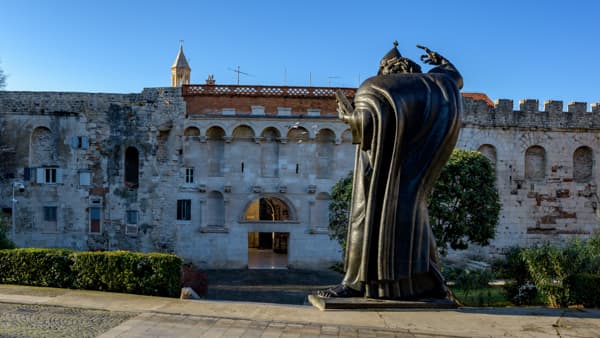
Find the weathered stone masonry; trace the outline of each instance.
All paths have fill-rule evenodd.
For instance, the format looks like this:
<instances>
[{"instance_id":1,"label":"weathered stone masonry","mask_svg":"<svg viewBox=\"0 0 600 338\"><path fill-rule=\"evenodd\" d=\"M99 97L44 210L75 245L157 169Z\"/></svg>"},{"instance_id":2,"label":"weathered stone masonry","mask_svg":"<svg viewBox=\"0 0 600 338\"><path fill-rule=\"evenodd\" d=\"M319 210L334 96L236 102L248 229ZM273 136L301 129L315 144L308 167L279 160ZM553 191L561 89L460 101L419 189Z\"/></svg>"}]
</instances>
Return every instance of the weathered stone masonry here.
<instances>
[{"instance_id":1,"label":"weathered stone masonry","mask_svg":"<svg viewBox=\"0 0 600 338\"><path fill-rule=\"evenodd\" d=\"M128 250L173 252L204 267L243 267L247 265L249 232L275 232L289 234L288 264L297 267L325 267L340 258L340 248L327 236L327 207L331 186L351 170L354 159L354 146L346 126L336 118L336 106L331 88L247 86L217 86L213 85L145 89L139 94L52 93L40 92L0 92L0 205L5 214L11 213L11 185L14 180L25 181L26 191L18 195L16 241L19 246L64 247L86 250ZM503 209L496 237L490 248L473 248L486 255L512 245L529 245L547 240L562 242L569 237L589 234L598 227L595 215L599 203L597 194L598 168L595 158L600 145L600 104L593 104L589 113L585 103L569 104L564 110L562 102L548 101L540 113L537 100L523 100L515 111L511 100L500 100L495 104L479 99L482 95L467 95L464 99L463 127L457 147L479 150L495 163ZM273 220L267 221L255 211L259 202L271 202ZM346 88L348 97L354 92Z\"/></svg>"}]
</instances>

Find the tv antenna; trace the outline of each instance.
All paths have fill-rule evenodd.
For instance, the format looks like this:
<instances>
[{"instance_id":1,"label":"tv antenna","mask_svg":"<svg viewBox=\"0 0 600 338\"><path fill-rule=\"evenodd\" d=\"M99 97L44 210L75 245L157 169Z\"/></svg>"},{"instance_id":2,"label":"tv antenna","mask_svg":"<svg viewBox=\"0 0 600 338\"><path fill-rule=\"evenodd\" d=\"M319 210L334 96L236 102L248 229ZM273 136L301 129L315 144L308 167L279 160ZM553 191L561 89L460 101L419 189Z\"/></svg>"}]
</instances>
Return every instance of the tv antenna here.
<instances>
[{"instance_id":1,"label":"tv antenna","mask_svg":"<svg viewBox=\"0 0 600 338\"><path fill-rule=\"evenodd\" d=\"M242 74L246 76L250 76L252 77L253 75L242 71L240 70L240 66L238 65L236 69L230 68L227 69L236 73L237 73L237 85L240 85L240 74Z\"/></svg>"}]
</instances>

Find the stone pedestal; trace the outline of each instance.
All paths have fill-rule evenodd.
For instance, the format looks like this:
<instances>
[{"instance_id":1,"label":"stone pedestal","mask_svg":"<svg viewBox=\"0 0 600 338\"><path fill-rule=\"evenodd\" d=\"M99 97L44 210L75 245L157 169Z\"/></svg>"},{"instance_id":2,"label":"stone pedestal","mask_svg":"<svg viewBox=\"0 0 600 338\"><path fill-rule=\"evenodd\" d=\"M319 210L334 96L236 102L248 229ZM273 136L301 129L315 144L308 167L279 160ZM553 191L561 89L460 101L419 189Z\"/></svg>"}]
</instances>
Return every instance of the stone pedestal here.
<instances>
[{"instance_id":1,"label":"stone pedestal","mask_svg":"<svg viewBox=\"0 0 600 338\"><path fill-rule=\"evenodd\" d=\"M360 310L369 309L415 309L430 308L445 309L456 308L459 306L454 302L449 300L439 299L425 299L413 301L388 300L380 299L375 299L359 297L343 298L325 298L314 295L309 295L308 299L310 303L321 311L332 310L338 310L343 309L347 310L352 309Z\"/></svg>"}]
</instances>

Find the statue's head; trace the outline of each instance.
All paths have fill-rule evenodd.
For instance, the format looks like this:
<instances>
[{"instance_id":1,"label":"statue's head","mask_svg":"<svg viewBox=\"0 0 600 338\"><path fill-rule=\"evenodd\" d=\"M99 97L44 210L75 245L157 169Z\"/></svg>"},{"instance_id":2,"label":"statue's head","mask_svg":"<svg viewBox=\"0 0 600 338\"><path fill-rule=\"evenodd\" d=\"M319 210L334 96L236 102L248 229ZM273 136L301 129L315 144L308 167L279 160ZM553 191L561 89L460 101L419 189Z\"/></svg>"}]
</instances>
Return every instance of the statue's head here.
<instances>
[{"instance_id":1,"label":"statue's head","mask_svg":"<svg viewBox=\"0 0 600 338\"><path fill-rule=\"evenodd\" d=\"M400 53L397 48L399 42L395 41L393 42L394 47L381 59L379 69L377 75L383 75L399 73L421 73L421 69L420 66L408 58L402 57Z\"/></svg>"}]
</instances>

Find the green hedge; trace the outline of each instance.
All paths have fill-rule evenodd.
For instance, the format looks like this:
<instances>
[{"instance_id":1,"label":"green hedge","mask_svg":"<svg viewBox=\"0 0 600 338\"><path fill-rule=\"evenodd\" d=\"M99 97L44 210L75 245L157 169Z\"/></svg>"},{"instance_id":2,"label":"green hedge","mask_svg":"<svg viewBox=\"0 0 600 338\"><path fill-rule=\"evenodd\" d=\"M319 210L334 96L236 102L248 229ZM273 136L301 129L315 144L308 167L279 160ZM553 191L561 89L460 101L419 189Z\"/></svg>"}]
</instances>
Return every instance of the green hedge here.
<instances>
[{"instance_id":1,"label":"green hedge","mask_svg":"<svg viewBox=\"0 0 600 338\"><path fill-rule=\"evenodd\" d=\"M182 259L174 255L153 253L149 254L122 251L106 252L78 252L62 249L14 249L12 250L0 250L0 283L41 286L85 289L175 297L179 295L181 284L181 277Z\"/></svg>"},{"instance_id":2,"label":"green hedge","mask_svg":"<svg viewBox=\"0 0 600 338\"><path fill-rule=\"evenodd\" d=\"M600 274L581 273L568 277L566 282L570 286L572 303L576 304L581 304L587 307L600 307Z\"/></svg>"},{"instance_id":3,"label":"green hedge","mask_svg":"<svg viewBox=\"0 0 600 338\"><path fill-rule=\"evenodd\" d=\"M0 283L52 287L57 287L68 288L73 286L73 275L71 272L71 261L70 257L73 252L65 249L47 249L30 248L26 249L14 249L0 250Z\"/></svg>"},{"instance_id":4,"label":"green hedge","mask_svg":"<svg viewBox=\"0 0 600 338\"><path fill-rule=\"evenodd\" d=\"M75 287L86 289L133 293L152 295L158 295L174 297L179 295L181 284L181 275L182 259L176 256L156 253L148 254L120 251L113 252L79 252L73 254L73 271L76 276L75 281Z\"/></svg>"}]
</instances>

